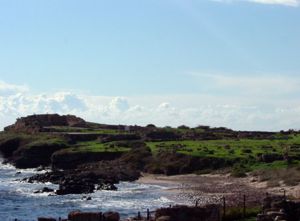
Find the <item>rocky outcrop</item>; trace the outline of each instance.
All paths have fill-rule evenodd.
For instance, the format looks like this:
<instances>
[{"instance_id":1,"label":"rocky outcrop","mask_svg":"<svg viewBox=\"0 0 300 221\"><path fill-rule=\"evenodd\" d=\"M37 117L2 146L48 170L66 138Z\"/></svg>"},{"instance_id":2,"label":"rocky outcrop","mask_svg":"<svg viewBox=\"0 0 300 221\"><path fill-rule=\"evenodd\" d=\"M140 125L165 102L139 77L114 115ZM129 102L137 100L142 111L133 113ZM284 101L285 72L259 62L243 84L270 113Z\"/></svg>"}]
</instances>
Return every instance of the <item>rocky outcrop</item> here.
<instances>
[{"instance_id":1,"label":"rocky outcrop","mask_svg":"<svg viewBox=\"0 0 300 221\"><path fill-rule=\"evenodd\" d=\"M294 201L288 200L283 196L267 196L264 200L262 205L263 211L262 213L258 214L257 219L257 221L277 221L281 220L292 221L298 221L300 216L300 202L298 201Z\"/></svg>"},{"instance_id":2,"label":"rocky outcrop","mask_svg":"<svg viewBox=\"0 0 300 221\"><path fill-rule=\"evenodd\" d=\"M165 141L176 140L180 139L180 136L176 133L172 131L160 130L149 131L146 135L145 134L146 140L151 141Z\"/></svg>"},{"instance_id":3,"label":"rocky outcrop","mask_svg":"<svg viewBox=\"0 0 300 221\"><path fill-rule=\"evenodd\" d=\"M10 132L20 132L35 133L43 131L45 127L54 126L60 126L81 127L87 127L87 123L82 119L73 115L65 115L61 116L57 114L42 114L38 115L32 115L25 117L24 117L17 119L16 123L10 126L4 128L5 131Z\"/></svg>"},{"instance_id":4,"label":"rocky outcrop","mask_svg":"<svg viewBox=\"0 0 300 221\"><path fill-rule=\"evenodd\" d=\"M105 212L103 215L103 220L108 221L118 221L120 220L120 216L118 212L114 212L108 211L110 212Z\"/></svg>"},{"instance_id":5,"label":"rocky outcrop","mask_svg":"<svg viewBox=\"0 0 300 221\"><path fill-rule=\"evenodd\" d=\"M77 194L85 194L94 192L95 188L95 185L89 180L70 179L66 179L59 185L59 189L56 192L57 195Z\"/></svg>"},{"instance_id":6,"label":"rocky outcrop","mask_svg":"<svg viewBox=\"0 0 300 221\"><path fill-rule=\"evenodd\" d=\"M0 151L6 159L12 156L14 151L15 151L20 147L22 140L20 137L7 137L7 138L0 140Z\"/></svg>"},{"instance_id":7,"label":"rocky outcrop","mask_svg":"<svg viewBox=\"0 0 300 221\"><path fill-rule=\"evenodd\" d=\"M41 142L31 143L26 145L19 148L15 151L14 152L10 160L17 168L35 168L41 166L49 166L51 162L51 155L56 151L66 148L68 146L64 143L49 143L45 141L46 142Z\"/></svg>"},{"instance_id":8,"label":"rocky outcrop","mask_svg":"<svg viewBox=\"0 0 300 221\"><path fill-rule=\"evenodd\" d=\"M44 174L38 174L23 180L31 183L36 182L43 182L41 183L50 182L59 185L59 190L55 191L58 195L73 194L90 193L96 190L117 190L116 186L114 185L120 181L133 181L139 178L140 174L139 172L129 167L125 164L121 164L120 162L112 161L105 162L100 162L93 164L81 165L78 169L74 170L58 171L48 172Z\"/></svg>"},{"instance_id":9,"label":"rocky outcrop","mask_svg":"<svg viewBox=\"0 0 300 221\"><path fill-rule=\"evenodd\" d=\"M102 213L100 212L86 212L74 211L70 213L69 212L68 219L70 221L102 221Z\"/></svg>"},{"instance_id":10,"label":"rocky outcrop","mask_svg":"<svg viewBox=\"0 0 300 221\"><path fill-rule=\"evenodd\" d=\"M118 212L107 212L103 213L99 212L88 212L74 211L68 214L68 221L118 221L120 220L120 216Z\"/></svg>"},{"instance_id":11,"label":"rocky outcrop","mask_svg":"<svg viewBox=\"0 0 300 221\"><path fill-rule=\"evenodd\" d=\"M56 221L56 219L54 218L50 218L40 217L39 216L38 221Z\"/></svg>"},{"instance_id":12,"label":"rocky outcrop","mask_svg":"<svg viewBox=\"0 0 300 221\"><path fill-rule=\"evenodd\" d=\"M73 169L77 167L78 165L82 164L95 162L100 161L110 161L118 158L122 156L123 152L74 152L65 150L61 150L54 153L51 158L52 165L53 169Z\"/></svg>"},{"instance_id":13,"label":"rocky outcrop","mask_svg":"<svg viewBox=\"0 0 300 221\"><path fill-rule=\"evenodd\" d=\"M271 163L275 161L282 160L284 159L283 155L274 153L270 153L268 154L259 154L257 157L258 161L267 163Z\"/></svg>"},{"instance_id":14,"label":"rocky outcrop","mask_svg":"<svg viewBox=\"0 0 300 221\"><path fill-rule=\"evenodd\" d=\"M230 161L222 158L212 157L199 157L191 156L175 152L167 151L163 151L158 153L156 157L148 164L146 166L145 170L149 173L160 174L171 175L186 174L205 169L218 169L223 167L230 166L234 163Z\"/></svg>"},{"instance_id":15,"label":"rocky outcrop","mask_svg":"<svg viewBox=\"0 0 300 221\"><path fill-rule=\"evenodd\" d=\"M48 188L49 187L45 187L41 189L34 192L34 193L38 194L36 193L49 193L54 192L54 189Z\"/></svg>"},{"instance_id":16,"label":"rocky outcrop","mask_svg":"<svg viewBox=\"0 0 300 221\"><path fill-rule=\"evenodd\" d=\"M179 206L157 209L155 215L155 220L164 221L215 221L219 221L220 219L220 206L218 205L208 205L204 207L197 207Z\"/></svg>"}]
</instances>

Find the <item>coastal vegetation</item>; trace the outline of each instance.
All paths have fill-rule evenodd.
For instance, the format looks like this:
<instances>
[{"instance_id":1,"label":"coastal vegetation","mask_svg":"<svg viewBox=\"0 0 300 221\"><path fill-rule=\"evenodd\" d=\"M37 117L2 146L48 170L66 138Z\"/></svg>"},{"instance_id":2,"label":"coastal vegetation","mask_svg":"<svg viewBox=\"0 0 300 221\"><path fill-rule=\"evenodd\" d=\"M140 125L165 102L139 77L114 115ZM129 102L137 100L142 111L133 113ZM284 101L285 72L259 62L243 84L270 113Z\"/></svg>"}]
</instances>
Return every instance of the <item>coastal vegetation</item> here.
<instances>
[{"instance_id":1,"label":"coastal vegetation","mask_svg":"<svg viewBox=\"0 0 300 221\"><path fill-rule=\"evenodd\" d=\"M241 177L252 171L263 171L283 168L298 167L300 158L300 135L297 131L263 132L234 131L226 128L211 128L207 126L199 126L194 129L183 125L176 128L167 127L159 128L152 124L145 127L117 125L108 125L86 122L82 119L69 115L60 117L59 115L35 115L19 119L16 124L8 127L0 135L0 151L8 161L18 166L26 167L30 166L36 167L38 163L45 166L53 164L54 156L61 155L83 154L116 153L118 157L127 152L134 152L135 148L148 147L151 153L151 158L142 169L146 172L171 174L190 173L205 173L223 169L231 170L232 175ZM30 162L30 157L40 158L37 163ZM25 164L29 158L30 165ZM99 161L99 156L94 160ZM84 159L79 163L85 163ZM79 165L73 164L74 168Z\"/></svg>"},{"instance_id":2,"label":"coastal vegetation","mask_svg":"<svg viewBox=\"0 0 300 221\"><path fill-rule=\"evenodd\" d=\"M183 125L176 128L167 127L161 128L151 124L144 127L140 126L110 125L91 123L72 115L61 116L57 115L34 115L18 119L15 124L7 127L0 134L0 152L6 163L10 163L19 168L51 167L52 171L44 174L37 174L24 181L31 182L50 182L60 185L55 193L59 195L72 194L86 194L98 190L117 190L115 184L121 181L135 181L144 173L171 175L190 174L229 174L232 179L250 176L261 182L266 182L267 187L295 186L300 183L300 131L265 132L255 131L235 131L224 127L214 128L203 126L192 128ZM252 203L248 206L245 212L236 199L239 195L227 196L229 204L223 220L238 220L245 219L252 220L260 211L258 198L263 197L254 191L249 199ZM213 183L202 183L202 187L196 187L195 197L199 196L197 191L209 191ZM223 193L228 193L228 186L217 186L218 181L214 187ZM229 183L234 188L241 188L240 184Z\"/></svg>"}]
</instances>

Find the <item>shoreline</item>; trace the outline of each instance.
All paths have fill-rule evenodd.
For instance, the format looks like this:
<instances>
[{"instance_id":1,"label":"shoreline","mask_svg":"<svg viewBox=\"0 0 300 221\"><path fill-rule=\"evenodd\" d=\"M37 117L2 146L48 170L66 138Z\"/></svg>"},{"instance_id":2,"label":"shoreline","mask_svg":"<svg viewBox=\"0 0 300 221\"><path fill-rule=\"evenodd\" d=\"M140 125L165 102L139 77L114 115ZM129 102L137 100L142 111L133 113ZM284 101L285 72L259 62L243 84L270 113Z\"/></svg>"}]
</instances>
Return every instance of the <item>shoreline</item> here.
<instances>
[{"instance_id":1,"label":"shoreline","mask_svg":"<svg viewBox=\"0 0 300 221\"><path fill-rule=\"evenodd\" d=\"M277 195L282 195L286 194L286 196L296 199L300 199L300 184L295 186L268 187L266 182L258 181L257 177L250 175L244 178L238 178L232 177L228 174L210 174L200 175L192 174L168 176L143 173L141 177L136 182L141 184L156 185L161 185L166 187L164 191L171 199L175 199L191 205L195 205L196 201L201 205L213 203L220 203L222 198L224 197L228 199L229 205L237 205L241 203L242 197L244 194L247 198L249 205L260 205L263 198L267 193Z\"/></svg>"}]
</instances>

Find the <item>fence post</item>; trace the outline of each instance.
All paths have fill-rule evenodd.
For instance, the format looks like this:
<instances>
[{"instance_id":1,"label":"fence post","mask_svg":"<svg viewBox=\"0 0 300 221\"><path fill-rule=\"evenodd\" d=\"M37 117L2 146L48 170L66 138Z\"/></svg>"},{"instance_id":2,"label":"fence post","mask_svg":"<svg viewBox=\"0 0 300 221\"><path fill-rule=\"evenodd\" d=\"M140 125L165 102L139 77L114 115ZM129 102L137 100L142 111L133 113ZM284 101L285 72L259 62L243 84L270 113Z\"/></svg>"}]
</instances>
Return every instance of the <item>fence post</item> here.
<instances>
[{"instance_id":1,"label":"fence post","mask_svg":"<svg viewBox=\"0 0 300 221\"><path fill-rule=\"evenodd\" d=\"M226 213L226 200L224 196L223 198L223 221L225 219Z\"/></svg>"},{"instance_id":2,"label":"fence post","mask_svg":"<svg viewBox=\"0 0 300 221\"><path fill-rule=\"evenodd\" d=\"M247 217L246 216L246 195L243 195L243 218Z\"/></svg>"},{"instance_id":3,"label":"fence post","mask_svg":"<svg viewBox=\"0 0 300 221\"><path fill-rule=\"evenodd\" d=\"M147 211L147 220L150 220L150 212L148 208Z\"/></svg>"}]
</instances>

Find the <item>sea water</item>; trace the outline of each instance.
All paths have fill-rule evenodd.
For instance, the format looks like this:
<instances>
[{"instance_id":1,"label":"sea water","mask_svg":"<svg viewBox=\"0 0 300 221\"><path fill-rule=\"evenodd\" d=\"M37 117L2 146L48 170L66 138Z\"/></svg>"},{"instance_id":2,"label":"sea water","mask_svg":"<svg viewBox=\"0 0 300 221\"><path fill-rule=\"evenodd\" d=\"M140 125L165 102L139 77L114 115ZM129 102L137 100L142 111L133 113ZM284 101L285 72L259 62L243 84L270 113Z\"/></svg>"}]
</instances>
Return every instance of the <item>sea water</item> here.
<instances>
[{"instance_id":1,"label":"sea water","mask_svg":"<svg viewBox=\"0 0 300 221\"><path fill-rule=\"evenodd\" d=\"M32 176L37 173L42 173L47 171L42 171L38 172L33 169L19 170L12 166L7 164L3 164L0 158L0 221L13 221L16 219L22 221L36 221L38 217L43 217L66 218L68 213L75 210L96 212L115 211L119 212L122 218L137 215L138 211L144 213L148 209L152 211L160 207L165 207L177 203L167 196L165 189L170 187L159 185L151 185L141 184L134 182L122 182L117 185L119 191L97 191L91 194L75 194L60 196L57 195L49 196L49 193L43 193L35 194L34 191L47 187L55 189L59 186L49 183L34 183L20 182L23 178ZM85 197L91 197L93 200L86 200Z\"/></svg>"}]
</instances>

